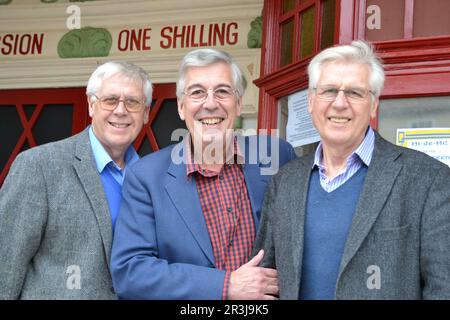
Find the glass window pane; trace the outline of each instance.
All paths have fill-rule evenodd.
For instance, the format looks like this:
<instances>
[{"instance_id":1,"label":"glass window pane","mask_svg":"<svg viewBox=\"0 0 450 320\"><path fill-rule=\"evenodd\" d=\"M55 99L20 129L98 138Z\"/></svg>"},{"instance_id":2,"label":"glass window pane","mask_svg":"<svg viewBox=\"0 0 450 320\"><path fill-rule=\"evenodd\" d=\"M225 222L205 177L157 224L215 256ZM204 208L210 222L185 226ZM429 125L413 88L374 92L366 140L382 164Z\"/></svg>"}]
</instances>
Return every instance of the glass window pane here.
<instances>
[{"instance_id":1,"label":"glass window pane","mask_svg":"<svg viewBox=\"0 0 450 320\"><path fill-rule=\"evenodd\" d=\"M281 56L280 66L284 66L288 64L292 63L293 38L294 34L294 20L292 19L287 22L281 25L281 51L280 58Z\"/></svg>"},{"instance_id":2,"label":"glass window pane","mask_svg":"<svg viewBox=\"0 0 450 320\"><path fill-rule=\"evenodd\" d=\"M142 143L138 150L137 151L140 157L143 157L153 152L153 150L148 139L146 137L142 142Z\"/></svg>"},{"instance_id":3,"label":"glass window pane","mask_svg":"<svg viewBox=\"0 0 450 320\"><path fill-rule=\"evenodd\" d=\"M284 96L278 100L278 118L277 116L278 122L278 137L282 138L282 139L286 140L287 136L287 129L286 131L288 121L289 113L288 100L288 96ZM313 143L297 147L294 148L297 156L303 156L315 151L318 144L318 142Z\"/></svg>"},{"instance_id":4,"label":"glass window pane","mask_svg":"<svg viewBox=\"0 0 450 320\"><path fill-rule=\"evenodd\" d=\"M301 14L301 24L300 47L300 59L304 58L312 54L314 50L314 17L315 7L314 5Z\"/></svg>"},{"instance_id":5,"label":"glass window pane","mask_svg":"<svg viewBox=\"0 0 450 320\"><path fill-rule=\"evenodd\" d=\"M23 132L23 127L18 113L15 105L0 105L0 151L0 173L6 164L20 137Z\"/></svg>"},{"instance_id":6,"label":"glass window pane","mask_svg":"<svg viewBox=\"0 0 450 320\"><path fill-rule=\"evenodd\" d=\"M27 120L30 121L33 113L34 113L36 106L35 104L31 105L23 105L24 110Z\"/></svg>"},{"instance_id":7,"label":"glass window pane","mask_svg":"<svg viewBox=\"0 0 450 320\"><path fill-rule=\"evenodd\" d=\"M380 0L367 0L366 12L366 26L365 24L366 39L372 41L380 41L396 39L402 39L404 36L404 9L405 11L404 1Z\"/></svg>"},{"instance_id":8,"label":"glass window pane","mask_svg":"<svg viewBox=\"0 0 450 320\"><path fill-rule=\"evenodd\" d=\"M296 0L283 0L283 13L284 13L288 12L295 8L295 6Z\"/></svg>"},{"instance_id":9,"label":"glass window pane","mask_svg":"<svg viewBox=\"0 0 450 320\"><path fill-rule=\"evenodd\" d=\"M335 20L336 0L326 0L323 2L322 13L322 19L321 38L320 49L324 49L333 45L334 43Z\"/></svg>"},{"instance_id":10,"label":"glass window pane","mask_svg":"<svg viewBox=\"0 0 450 320\"><path fill-rule=\"evenodd\" d=\"M396 142L396 132L398 128L437 128L441 127L446 128L450 127L450 110L448 106L450 105L450 97L427 97L400 99L381 100L379 108L379 132L384 138L395 144Z\"/></svg>"},{"instance_id":11,"label":"glass window pane","mask_svg":"<svg viewBox=\"0 0 450 320\"><path fill-rule=\"evenodd\" d=\"M161 107L158 112L154 121L151 126L157 142L159 148L161 149L167 146L179 142L177 141L172 141L171 138L173 131L180 128L186 129L185 122L180 119L178 112L177 103L177 99L167 99L162 102Z\"/></svg>"},{"instance_id":12,"label":"glass window pane","mask_svg":"<svg viewBox=\"0 0 450 320\"><path fill-rule=\"evenodd\" d=\"M443 35L450 35L450 21L449 17L450 7L450 1L446 0L414 0L413 37L425 37Z\"/></svg>"},{"instance_id":13,"label":"glass window pane","mask_svg":"<svg viewBox=\"0 0 450 320\"><path fill-rule=\"evenodd\" d=\"M37 121L32 130L37 144L40 145L46 143L63 139L72 136L73 110L73 105L67 104L55 105L57 104L49 104L45 105Z\"/></svg>"}]
</instances>

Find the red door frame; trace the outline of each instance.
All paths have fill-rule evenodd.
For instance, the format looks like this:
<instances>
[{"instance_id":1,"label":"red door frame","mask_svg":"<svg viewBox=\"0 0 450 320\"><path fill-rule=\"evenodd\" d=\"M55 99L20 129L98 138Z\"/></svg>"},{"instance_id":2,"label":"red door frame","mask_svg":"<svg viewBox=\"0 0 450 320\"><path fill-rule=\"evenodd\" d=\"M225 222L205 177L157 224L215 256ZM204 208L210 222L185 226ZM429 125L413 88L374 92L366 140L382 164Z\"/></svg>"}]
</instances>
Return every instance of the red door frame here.
<instances>
[{"instance_id":1,"label":"red door frame","mask_svg":"<svg viewBox=\"0 0 450 320\"><path fill-rule=\"evenodd\" d=\"M388 41L374 42L375 46L384 63L386 72L386 80L381 99L431 96L446 96L450 94L450 35L426 38L412 38L414 2L413 0L405 0L405 10L404 39ZM279 56L278 52L280 37L277 25L279 20L280 6L277 1L265 0L263 15L263 40L261 66L261 77L253 82L260 88L258 122L258 129L277 129L278 104L277 100L282 97L307 87L308 83L306 69L310 59L289 65L278 69ZM365 39L366 5L366 0L336 0L335 43L340 44L350 43L354 39ZM378 117L370 123L376 130L378 127Z\"/></svg>"},{"instance_id":2,"label":"red door frame","mask_svg":"<svg viewBox=\"0 0 450 320\"><path fill-rule=\"evenodd\" d=\"M88 112L88 106L84 88L52 88L50 89L22 89L0 90L0 105L15 105L17 109L21 123L24 129L4 168L0 171L0 185L2 184L14 159L22 149L25 142L28 142L30 148L38 146L32 134L32 130L43 109L44 105L53 104L70 104L74 106L73 110L72 135L79 133L90 123L90 118ZM147 138L153 151L160 150L152 128L152 124L157 116L165 99L176 99L176 87L175 83L170 83L166 84L154 84L153 103L149 116L149 121L143 128L134 142L134 148L138 151L143 142ZM37 105L33 113L28 121L23 105Z\"/></svg>"},{"instance_id":3,"label":"red door frame","mask_svg":"<svg viewBox=\"0 0 450 320\"><path fill-rule=\"evenodd\" d=\"M259 87L258 129L277 129L278 111L278 106L277 101L282 97L307 87L308 83L308 79L306 70L308 64L312 57L301 60L280 68L279 65L280 57L279 50L281 43L281 38L278 26L279 22L283 17L281 14L282 6L281 1L265 0L263 10L263 27L261 63L261 73L260 78L254 81L255 85ZM321 18L319 1L309 1L308 6L315 4L316 8L315 15L314 48L316 52L320 49L320 32ZM336 11L334 41L335 44L339 36L339 30L341 14L341 8L340 3L348 0L336 0ZM300 45L300 41L299 37L294 37L294 48L298 49ZM303 6L301 1L297 6ZM295 32L299 32L298 25Z\"/></svg>"},{"instance_id":4,"label":"red door frame","mask_svg":"<svg viewBox=\"0 0 450 320\"><path fill-rule=\"evenodd\" d=\"M153 100L153 104L150 111L148 123L145 125L137 137L134 143L134 149L139 150L145 138L147 138L153 151L156 151L160 149L157 142L154 132L152 128L152 125L158 114L160 110L164 100L169 99L176 99L176 87L175 83L169 83L165 84L154 84Z\"/></svg>"}]
</instances>

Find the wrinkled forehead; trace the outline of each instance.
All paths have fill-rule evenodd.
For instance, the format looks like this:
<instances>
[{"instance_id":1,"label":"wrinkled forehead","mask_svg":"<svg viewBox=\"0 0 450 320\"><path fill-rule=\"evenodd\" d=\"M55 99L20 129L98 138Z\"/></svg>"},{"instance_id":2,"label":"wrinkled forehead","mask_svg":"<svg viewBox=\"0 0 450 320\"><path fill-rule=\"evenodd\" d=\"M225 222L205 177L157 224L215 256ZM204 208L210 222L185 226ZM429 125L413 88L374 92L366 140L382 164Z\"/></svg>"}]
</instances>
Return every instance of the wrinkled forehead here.
<instances>
[{"instance_id":1,"label":"wrinkled forehead","mask_svg":"<svg viewBox=\"0 0 450 320\"><path fill-rule=\"evenodd\" d=\"M118 72L110 74L106 74L103 78L102 83L98 91L102 91L115 89L120 90L126 88L129 90L143 92L143 85L142 80L138 77L133 76Z\"/></svg>"},{"instance_id":2,"label":"wrinkled forehead","mask_svg":"<svg viewBox=\"0 0 450 320\"><path fill-rule=\"evenodd\" d=\"M185 76L185 88L196 85L201 86L207 88L211 87L215 87L223 85L230 86L233 84L233 79L231 67L224 63L220 62L205 66L192 66L186 69Z\"/></svg>"},{"instance_id":3,"label":"wrinkled forehead","mask_svg":"<svg viewBox=\"0 0 450 320\"><path fill-rule=\"evenodd\" d=\"M103 78L103 83L108 82L120 82L129 85L142 86L142 79L137 75L128 74L123 72L115 72L113 73L105 74Z\"/></svg>"},{"instance_id":4,"label":"wrinkled forehead","mask_svg":"<svg viewBox=\"0 0 450 320\"><path fill-rule=\"evenodd\" d=\"M317 85L351 85L362 86L366 87L369 86L370 72L370 67L366 64L355 61L332 61L326 62L321 66Z\"/></svg>"}]
</instances>

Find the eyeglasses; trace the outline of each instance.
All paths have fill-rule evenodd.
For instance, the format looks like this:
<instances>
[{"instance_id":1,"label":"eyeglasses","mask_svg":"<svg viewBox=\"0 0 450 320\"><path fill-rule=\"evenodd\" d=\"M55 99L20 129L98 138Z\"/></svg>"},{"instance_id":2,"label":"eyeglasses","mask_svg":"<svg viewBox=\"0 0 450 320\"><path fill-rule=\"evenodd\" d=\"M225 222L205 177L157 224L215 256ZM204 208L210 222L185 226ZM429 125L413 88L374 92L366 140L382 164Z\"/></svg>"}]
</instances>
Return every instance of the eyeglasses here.
<instances>
[{"instance_id":1,"label":"eyeglasses","mask_svg":"<svg viewBox=\"0 0 450 320\"><path fill-rule=\"evenodd\" d=\"M123 102L128 112L139 112L145 104L144 101L140 101L136 99L132 98L119 99L118 97L114 96L108 96L100 98L95 95L93 95L100 103L101 107L104 109L109 111L113 111L118 106L120 102Z\"/></svg>"},{"instance_id":2,"label":"eyeglasses","mask_svg":"<svg viewBox=\"0 0 450 320\"><path fill-rule=\"evenodd\" d=\"M220 87L213 90L214 89L208 89L200 88L196 87L198 88L193 88L188 90L187 92L183 92L183 94L187 95L193 102L202 102L206 100L210 91L213 93L213 98L216 100L224 101L228 100L232 97L233 97L236 91L236 90L229 87Z\"/></svg>"},{"instance_id":3,"label":"eyeglasses","mask_svg":"<svg viewBox=\"0 0 450 320\"><path fill-rule=\"evenodd\" d=\"M364 101L368 98L369 94L373 94L373 91L369 90L365 88L356 88L340 89L333 87L316 87L318 88L313 88L316 92L318 98L325 101L334 101L337 97L340 91L342 91L349 102L355 102L355 103Z\"/></svg>"}]
</instances>

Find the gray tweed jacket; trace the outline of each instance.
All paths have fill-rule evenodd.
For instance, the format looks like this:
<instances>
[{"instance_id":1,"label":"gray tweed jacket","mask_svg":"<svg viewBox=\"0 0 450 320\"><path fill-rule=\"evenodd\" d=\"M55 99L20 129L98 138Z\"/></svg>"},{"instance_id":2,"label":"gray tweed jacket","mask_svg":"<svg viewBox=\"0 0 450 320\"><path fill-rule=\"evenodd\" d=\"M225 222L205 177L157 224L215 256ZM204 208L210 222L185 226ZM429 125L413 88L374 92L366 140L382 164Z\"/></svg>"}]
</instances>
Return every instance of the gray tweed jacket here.
<instances>
[{"instance_id":1,"label":"gray tweed jacket","mask_svg":"<svg viewBox=\"0 0 450 320\"><path fill-rule=\"evenodd\" d=\"M112 236L112 228L107 201L99 175L96 169L87 128L83 132L67 139L33 148L22 153L16 158L0 191L0 298L5 299L116 299L112 286L109 264Z\"/></svg>"},{"instance_id":2,"label":"gray tweed jacket","mask_svg":"<svg viewBox=\"0 0 450 320\"><path fill-rule=\"evenodd\" d=\"M398 147L386 141L377 134L374 151L343 253L335 293L335 299L450 299L450 168L426 155L416 151ZM265 249L266 253L263 265L277 268L278 272L281 299L298 299L301 282L303 251L305 210L310 176L314 154L287 163L272 180L269 185L265 199L261 224L255 244L254 253L261 248ZM379 287L373 285L373 276L377 276Z\"/></svg>"}]
</instances>

